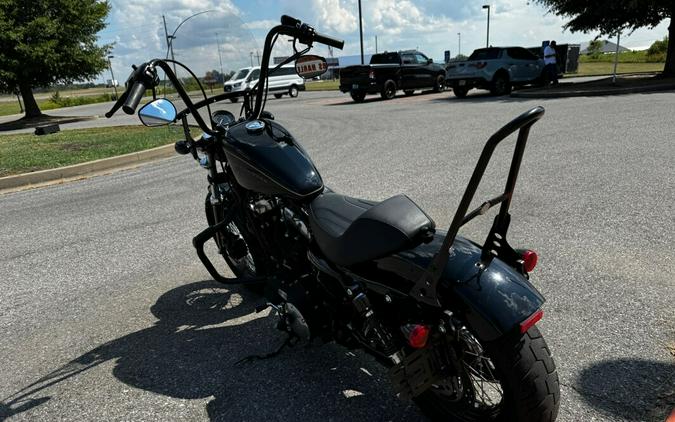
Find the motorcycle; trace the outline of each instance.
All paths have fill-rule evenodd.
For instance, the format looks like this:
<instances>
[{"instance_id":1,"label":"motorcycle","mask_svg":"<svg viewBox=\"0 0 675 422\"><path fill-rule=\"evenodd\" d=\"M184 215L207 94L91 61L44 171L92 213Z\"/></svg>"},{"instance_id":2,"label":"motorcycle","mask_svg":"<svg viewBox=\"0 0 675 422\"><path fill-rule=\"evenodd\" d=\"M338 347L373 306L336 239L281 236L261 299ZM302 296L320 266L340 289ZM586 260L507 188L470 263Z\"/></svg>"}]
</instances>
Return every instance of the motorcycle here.
<instances>
[{"instance_id":1,"label":"motorcycle","mask_svg":"<svg viewBox=\"0 0 675 422\"><path fill-rule=\"evenodd\" d=\"M210 112L209 106L238 94L224 93L193 102L171 67L189 68L176 60L154 59L133 68L124 93L105 116L110 117L121 107L126 114L133 114L148 88L155 98L137 111L141 122L149 127L181 122L185 139L175 143L177 153L194 157L209 171L205 209L208 227L192 239L199 258L216 282L262 287L268 303L257 312L270 306L278 317L278 328L288 334L289 343L306 345L334 341L346 347L364 349L388 369L391 382L400 400L412 400L433 420L553 421L556 417L560 400L558 375L549 349L535 324L542 318L544 298L528 280L537 263L537 254L530 250L516 250L508 243L509 209L530 129L545 113L542 107L533 108L512 120L487 140L448 231L437 230L434 221L408 197L400 194L380 202L350 197L330 190L300 142L265 110L268 76L283 65L294 61L297 74L310 79L327 71L325 58L305 54L317 43L341 49L344 42L317 32L311 26L284 15L279 23L266 36L257 86L245 95L239 120L229 111ZM517 131L517 141L503 193L468 211L495 147ZM499 210L483 244L457 235L461 227L499 204ZM179 113L171 101L157 97L158 70L165 72L186 107ZM275 67L270 67L271 50L280 34L291 38L294 54ZM213 239L235 278L223 276L204 251L205 242ZM189 116L204 133L195 140L190 133ZM211 117L208 123L198 111L206 107Z\"/></svg>"}]
</instances>

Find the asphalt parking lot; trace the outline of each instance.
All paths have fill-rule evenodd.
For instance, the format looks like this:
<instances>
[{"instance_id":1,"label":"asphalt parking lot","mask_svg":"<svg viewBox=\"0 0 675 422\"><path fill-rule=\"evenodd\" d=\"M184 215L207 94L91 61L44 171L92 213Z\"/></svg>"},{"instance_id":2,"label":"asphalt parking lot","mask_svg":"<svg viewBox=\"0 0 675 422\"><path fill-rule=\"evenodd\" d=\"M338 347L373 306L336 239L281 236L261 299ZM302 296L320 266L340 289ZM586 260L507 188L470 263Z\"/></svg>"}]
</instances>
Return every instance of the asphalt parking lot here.
<instances>
[{"instance_id":1,"label":"asphalt parking lot","mask_svg":"<svg viewBox=\"0 0 675 422\"><path fill-rule=\"evenodd\" d=\"M317 348L287 350L274 359L235 365L242 357L271 351L283 340L272 318L252 312L261 299L244 290L223 288L210 281L192 249L191 238L206 226L202 207L206 189L205 172L188 157L176 157L133 169L62 185L0 195L0 420L135 420L308 421L424 421L413 406L395 399L383 371L370 357L330 344ZM306 146L330 188L349 195L378 200L403 192L415 200L441 227L448 226L486 138L513 117L539 104L546 108L546 116L533 127L512 205L511 244L537 250L541 260L531 279L548 299L540 326L557 362L563 397L558 421L663 421L675 404L675 248L673 108L675 93L541 100L494 98L479 93L460 101L448 93L401 97L385 102L376 98L354 105L346 94L301 92L299 99L268 100L267 108ZM477 204L503 189L513 143L498 150L476 198ZM491 217L472 222L462 233L481 241L486 236ZM239 105L227 103L224 107L237 112Z\"/></svg>"}]
</instances>

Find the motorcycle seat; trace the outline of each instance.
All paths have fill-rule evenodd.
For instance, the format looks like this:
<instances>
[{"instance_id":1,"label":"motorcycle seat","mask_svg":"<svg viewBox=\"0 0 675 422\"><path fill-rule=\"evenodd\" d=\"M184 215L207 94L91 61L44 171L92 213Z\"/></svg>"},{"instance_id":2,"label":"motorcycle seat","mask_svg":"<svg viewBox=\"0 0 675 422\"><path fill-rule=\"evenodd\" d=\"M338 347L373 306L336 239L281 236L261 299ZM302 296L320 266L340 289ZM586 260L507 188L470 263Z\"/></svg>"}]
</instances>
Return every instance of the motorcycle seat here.
<instances>
[{"instance_id":1,"label":"motorcycle seat","mask_svg":"<svg viewBox=\"0 0 675 422\"><path fill-rule=\"evenodd\" d=\"M396 195L379 203L350 197L330 192L322 194L313 200L310 205L309 221L314 238L319 248L328 259L337 264L346 267L383 257L405 249L413 248L423 242L432 241L435 228L433 220L410 199L404 195Z\"/></svg>"}]
</instances>

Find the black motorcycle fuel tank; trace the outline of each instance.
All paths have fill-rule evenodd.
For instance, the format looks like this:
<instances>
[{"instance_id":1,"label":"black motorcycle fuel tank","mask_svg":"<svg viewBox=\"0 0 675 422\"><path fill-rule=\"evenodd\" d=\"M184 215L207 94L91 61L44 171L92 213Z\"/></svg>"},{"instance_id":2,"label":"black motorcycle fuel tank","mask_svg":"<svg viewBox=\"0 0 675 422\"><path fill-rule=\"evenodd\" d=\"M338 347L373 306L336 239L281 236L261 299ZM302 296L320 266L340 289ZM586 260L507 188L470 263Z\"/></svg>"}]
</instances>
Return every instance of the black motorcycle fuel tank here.
<instances>
[{"instance_id":1,"label":"black motorcycle fuel tank","mask_svg":"<svg viewBox=\"0 0 675 422\"><path fill-rule=\"evenodd\" d=\"M289 132L279 124L271 120L261 119L259 120L246 121L230 126L223 146L226 157L239 184L249 190L266 194L284 195L303 200L309 200L322 191L323 187L323 182L319 173L307 153Z\"/></svg>"}]
</instances>

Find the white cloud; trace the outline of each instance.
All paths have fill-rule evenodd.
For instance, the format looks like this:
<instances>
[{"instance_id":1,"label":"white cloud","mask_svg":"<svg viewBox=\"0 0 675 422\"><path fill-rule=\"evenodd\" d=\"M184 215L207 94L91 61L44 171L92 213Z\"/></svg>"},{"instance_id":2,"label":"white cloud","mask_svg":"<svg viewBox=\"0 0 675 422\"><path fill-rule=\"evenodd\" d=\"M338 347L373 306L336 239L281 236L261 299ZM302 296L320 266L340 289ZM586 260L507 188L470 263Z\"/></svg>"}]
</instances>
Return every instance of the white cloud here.
<instances>
[{"instance_id":1,"label":"white cloud","mask_svg":"<svg viewBox=\"0 0 675 422\"><path fill-rule=\"evenodd\" d=\"M312 0L312 8L316 15L317 19L322 25L323 31L333 31L339 34L358 31L358 17L354 1L328 0Z\"/></svg>"}]
</instances>

